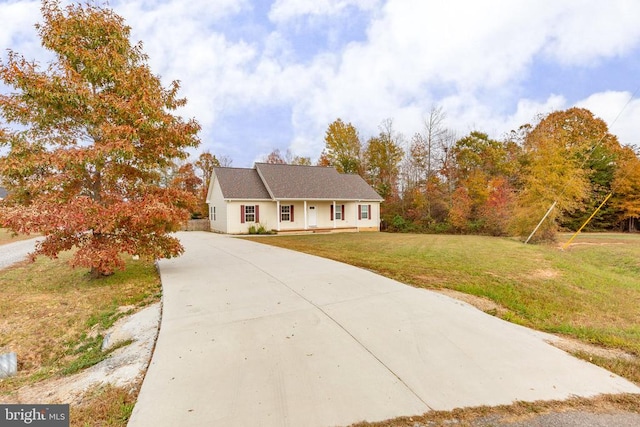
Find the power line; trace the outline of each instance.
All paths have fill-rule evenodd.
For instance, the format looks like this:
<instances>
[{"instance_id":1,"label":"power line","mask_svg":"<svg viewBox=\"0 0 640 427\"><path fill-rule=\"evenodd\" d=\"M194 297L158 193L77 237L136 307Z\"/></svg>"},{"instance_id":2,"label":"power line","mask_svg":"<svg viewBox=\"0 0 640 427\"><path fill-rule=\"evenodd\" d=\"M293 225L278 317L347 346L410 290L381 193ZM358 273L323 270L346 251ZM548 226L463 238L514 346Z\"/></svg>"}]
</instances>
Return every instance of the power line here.
<instances>
[{"instance_id":1,"label":"power line","mask_svg":"<svg viewBox=\"0 0 640 427\"><path fill-rule=\"evenodd\" d=\"M525 242L527 244L554 208L557 204L558 197L552 204L543 217L531 233ZM624 111L634 98L640 89L639 85L632 94L611 123L610 128L614 125L621 116ZM602 143L608 132L606 131L585 157L581 166L583 168L588 159L598 146ZM610 193L591 216L574 235L571 240L576 237L578 233L582 230L604 204L609 199L613 193ZM568 186L568 181L563 187L560 196L563 196Z\"/></svg>"}]
</instances>

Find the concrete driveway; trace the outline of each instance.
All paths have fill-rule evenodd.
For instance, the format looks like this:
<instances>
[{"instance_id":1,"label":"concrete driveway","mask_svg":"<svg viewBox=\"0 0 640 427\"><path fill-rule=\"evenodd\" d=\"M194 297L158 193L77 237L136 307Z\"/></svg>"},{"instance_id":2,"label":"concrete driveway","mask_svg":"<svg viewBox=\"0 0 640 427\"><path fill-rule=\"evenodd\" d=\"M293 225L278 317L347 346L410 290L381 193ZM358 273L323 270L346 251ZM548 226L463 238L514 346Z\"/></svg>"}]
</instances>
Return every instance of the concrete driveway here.
<instances>
[{"instance_id":1,"label":"concrete driveway","mask_svg":"<svg viewBox=\"0 0 640 427\"><path fill-rule=\"evenodd\" d=\"M334 426L468 406L508 404L516 400L531 401L624 392L640 393L640 388L607 371L573 357L544 342L548 336L492 317L466 304L429 291L413 288L358 268L325 259L211 233L193 232L178 234L187 251L181 258L160 261L163 290L163 316L156 349L128 426Z\"/></svg>"},{"instance_id":2,"label":"concrete driveway","mask_svg":"<svg viewBox=\"0 0 640 427\"><path fill-rule=\"evenodd\" d=\"M0 269L8 267L15 263L25 260L29 253L33 252L38 238L32 238L34 239L23 240L0 245Z\"/></svg>"}]
</instances>

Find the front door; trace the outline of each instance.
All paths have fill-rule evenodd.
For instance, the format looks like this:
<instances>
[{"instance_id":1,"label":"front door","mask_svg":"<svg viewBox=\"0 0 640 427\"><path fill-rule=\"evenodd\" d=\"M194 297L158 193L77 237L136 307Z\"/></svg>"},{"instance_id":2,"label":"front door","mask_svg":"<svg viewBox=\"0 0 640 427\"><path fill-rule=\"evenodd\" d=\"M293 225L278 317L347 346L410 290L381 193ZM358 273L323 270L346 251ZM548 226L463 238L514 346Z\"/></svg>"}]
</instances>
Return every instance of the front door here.
<instances>
[{"instance_id":1,"label":"front door","mask_svg":"<svg viewBox=\"0 0 640 427\"><path fill-rule=\"evenodd\" d=\"M311 227L317 227L317 216L316 207L314 206L309 206L308 209L308 226Z\"/></svg>"}]
</instances>

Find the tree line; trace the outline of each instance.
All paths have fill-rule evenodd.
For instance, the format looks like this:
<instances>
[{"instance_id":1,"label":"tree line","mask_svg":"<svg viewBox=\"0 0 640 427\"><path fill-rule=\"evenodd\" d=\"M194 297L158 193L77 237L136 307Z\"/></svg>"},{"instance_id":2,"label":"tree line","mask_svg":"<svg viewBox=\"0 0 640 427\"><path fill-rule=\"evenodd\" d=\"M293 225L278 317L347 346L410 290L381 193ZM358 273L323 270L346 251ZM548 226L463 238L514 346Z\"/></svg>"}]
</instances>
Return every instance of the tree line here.
<instances>
[{"instance_id":1,"label":"tree line","mask_svg":"<svg viewBox=\"0 0 640 427\"><path fill-rule=\"evenodd\" d=\"M316 164L322 166L333 166L341 173L360 174L385 200L382 207L383 227L390 231L409 232L436 232L528 236L553 205L546 219L537 231L534 240L553 240L558 230L578 230L610 193L610 198L587 225L586 230L635 230L640 211L640 161L637 149L621 145L616 136L609 132L606 123L585 109L577 108L553 112L510 132L501 139L491 139L485 132L473 131L461 138L445 125L446 115L440 107L431 110L424 120L423 131L415 134L409 139L394 130L392 119L385 119L379 126L379 134L363 141L354 125L339 118L329 124L325 134L325 146ZM263 160L274 163L311 164L310 159L288 155L284 158L277 149Z\"/></svg>"},{"instance_id":2,"label":"tree line","mask_svg":"<svg viewBox=\"0 0 640 427\"><path fill-rule=\"evenodd\" d=\"M386 199L382 209L383 226L392 231L473 233L500 236L507 235L528 236L552 205L555 205L534 236L535 240L553 240L558 230L577 230L587 220L606 197L611 193L610 199L588 224L587 230L613 230L634 228L634 218L640 217L640 160L638 151L632 147L621 145L616 136L610 133L605 122L586 109L576 108L551 113L512 131L500 139L493 139L481 131L473 131L461 138L445 126L445 114L441 108L433 108L425 118L422 132L417 133L408 140L401 134L394 131L392 121L388 119L381 123L379 135L369 138L363 145L355 126L338 119L329 125L325 135L325 148L317 164L335 166L341 173L358 173Z\"/></svg>"}]
</instances>

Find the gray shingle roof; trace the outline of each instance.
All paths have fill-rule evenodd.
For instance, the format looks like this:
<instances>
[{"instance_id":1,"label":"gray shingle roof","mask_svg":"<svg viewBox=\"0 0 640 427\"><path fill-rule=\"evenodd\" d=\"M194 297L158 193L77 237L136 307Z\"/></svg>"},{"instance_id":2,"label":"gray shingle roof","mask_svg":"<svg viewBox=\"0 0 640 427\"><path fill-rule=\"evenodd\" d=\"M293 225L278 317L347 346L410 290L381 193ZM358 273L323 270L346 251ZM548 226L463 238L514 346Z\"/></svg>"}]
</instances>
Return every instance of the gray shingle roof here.
<instances>
[{"instance_id":1,"label":"gray shingle roof","mask_svg":"<svg viewBox=\"0 0 640 427\"><path fill-rule=\"evenodd\" d=\"M325 167L278 164L256 163L255 167L270 194L274 199L341 200L365 200L380 201L384 200L359 176L340 174L333 167Z\"/></svg>"},{"instance_id":2,"label":"gray shingle roof","mask_svg":"<svg viewBox=\"0 0 640 427\"><path fill-rule=\"evenodd\" d=\"M225 199L271 199L269 194L258 174L255 169L220 167L214 167L214 174L218 180Z\"/></svg>"},{"instance_id":3,"label":"gray shingle roof","mask_svg":"<svg viewBox=\"0 0 640 427\"><path fill-rule=\"evenodd\" d=\"M351 200L374 201L384 201L359 175L339 174L333 167L326 167L279 164L256 163L254 169L240 168L218 167L214 168L214 173L220 184L224 199L268 199L291 200L335 200L344 201Z\"/></svg>"},{"instance_id":4,"label":"gray shingle roof","mask_svg":"<svg viewBox=\"0 0 640 427\"><path fill-rule=\"evenodd\" d=\"M348 199L366 200L377 200L381 201L385 200L359 175L351 174L338 175L344 180L348 190L351 192L351 197L348 197Z\"/></svg>"}]
</instances>

